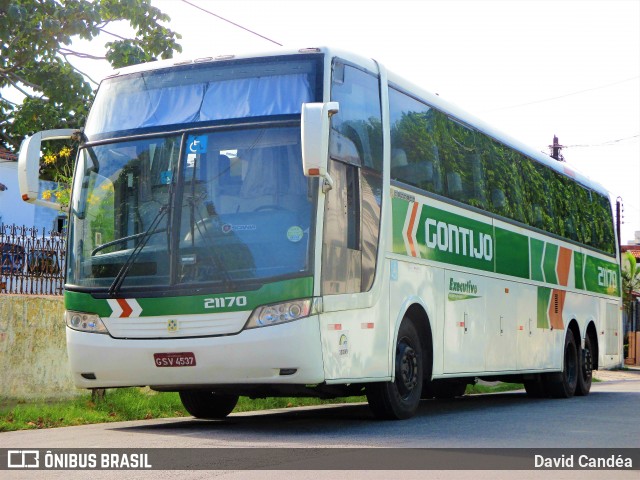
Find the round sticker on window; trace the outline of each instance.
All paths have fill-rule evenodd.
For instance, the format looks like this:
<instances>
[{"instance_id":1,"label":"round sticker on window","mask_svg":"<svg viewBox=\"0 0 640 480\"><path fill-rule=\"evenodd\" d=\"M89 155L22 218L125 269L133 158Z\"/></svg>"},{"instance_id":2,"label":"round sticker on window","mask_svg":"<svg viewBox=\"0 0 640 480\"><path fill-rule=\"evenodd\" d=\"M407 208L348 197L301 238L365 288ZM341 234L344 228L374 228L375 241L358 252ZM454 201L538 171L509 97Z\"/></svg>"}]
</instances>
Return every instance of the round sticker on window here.
<instances>
[{"instance_id":1,"label":"round sticker on window","mask_svg":"<svg viewBox=\"0 0 640 480\"><path fill-rule=\"evenodd\" d=\"M287 237L289 241L294 242L298 242L303 239L304 233L301 227L297 226L291 226L287 231Z\"/></svg>"}]
</instances>

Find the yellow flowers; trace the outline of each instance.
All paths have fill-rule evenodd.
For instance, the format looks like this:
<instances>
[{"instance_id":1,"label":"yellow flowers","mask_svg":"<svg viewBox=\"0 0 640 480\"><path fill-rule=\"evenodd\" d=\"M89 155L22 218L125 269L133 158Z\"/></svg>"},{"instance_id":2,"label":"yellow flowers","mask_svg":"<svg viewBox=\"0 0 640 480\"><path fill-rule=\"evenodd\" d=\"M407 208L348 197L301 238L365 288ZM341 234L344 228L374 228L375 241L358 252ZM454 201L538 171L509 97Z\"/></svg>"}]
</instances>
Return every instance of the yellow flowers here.
<instances>
[{"instance_id":1,"label":"yellow flowers","mask_svg":"<svg viewBox=\"0 0 640 480\"><path fill-rule=\"evenodd\" d=\"M57 155L55 154L47 154L43 156L44 163L47 165L54 165L57 159Z\"/></svg>"},{"instance_id":2,"label":"yellow flowers","mask_svg":"<svg viewBox=\"0 0 640 480\"><path fill-rule=\"evenodd\" d=\"M87 197L87 203L93 206L99 205L101 201L101 198L94 194L89 194Z\"/></svg>"},{"instance_id":3,"label":"yellow flowers","mask_svg":"<svg viewBox=\"0 0 640 480\"><path fill-rule=\"evenodd\" d=\"M71 179L73 167L73 163L71 157L73 153L73 149L68 146L62 146L59 151L43 155L42 160L43 167L57 184L57 188L50 190L46 190L42 192L42 199L46 201L54 201L65 207L69 205Z\"/></svg>"},{"instance_id":4,"label":"yellow flowers","mask_svg":"<svg viewBox=\"0 0 640 480\"><path fill-rule=\"evenodd\" d=\"M68 160L72 153L71 147L65 146L60 149L59 153L51 153L43 155L43 160L45 164L50 166L55 164L59 158L63 159Z\"/></svg>"},{"instance_id":5,"label":"yellow flowers","mask_svg":"<svg viewBox=\"0 0 640 480\"><path fill-rule=\"evenodd\" d=\"M67 147L69 146L66 146L62 147L58 154L61 157L68 159L70 156L72 152L71 148Z\"/></svg>"},{"instance_id":6,"label":"yellow flowers","mask_svg":"<svg viewBox=\"0 0 640 480\"><path fill-rule=\"evenodd\" d=\"M105 182L100 185L100 189L106 192L114 192L114 187L112 182L111 184L110 180L107 184L107 182Z\"/></svg>"}]
</instances>

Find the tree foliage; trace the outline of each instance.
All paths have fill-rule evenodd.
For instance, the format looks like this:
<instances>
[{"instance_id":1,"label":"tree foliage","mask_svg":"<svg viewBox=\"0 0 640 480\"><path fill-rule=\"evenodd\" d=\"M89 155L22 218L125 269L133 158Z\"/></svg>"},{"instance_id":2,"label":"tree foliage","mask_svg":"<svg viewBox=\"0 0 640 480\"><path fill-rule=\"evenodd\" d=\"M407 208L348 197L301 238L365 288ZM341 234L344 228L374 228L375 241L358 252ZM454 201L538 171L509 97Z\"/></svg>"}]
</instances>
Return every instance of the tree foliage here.
<instances>
[{"instance_id":1,"label":"tree foliage","mask_svg":"<svg viewBox=\"0 0 640 480\"><path fill-rule=\"evenodd\" d=\"M633 300L633 295L631 294L635 291L640 291L640 270L638 267L636 259L631 252L626 251L623 255L623 262L621 274L622 280L623 299L625 310L630 313L631 304Z\"/></svg>"},{"instance_id":2,"label":"tree foliage","mask_svg":"<svg viewBox=\"0 0 640 480\"><path fill-rule=\"evenodd\" d=\"M179 35L162 25L169 17L150 4L150 0L0 0L0 92L10 89L21 92L25 97L22 103L17 104L0 95L0 146L16 152L23 137L43 129L80 127L84 122L94 91L89 79L68 61L73 58L107 59L114 68L171 57L174 51L182 51L178 43ZM74 50L71 43L76 38L91 40L102 33L109 33L114 40L106 43L104 56L96 56ZM109 32L109 25L119 21L126 21L135 31L133 38L125 38Z\"/></svg>"}]
</instances>

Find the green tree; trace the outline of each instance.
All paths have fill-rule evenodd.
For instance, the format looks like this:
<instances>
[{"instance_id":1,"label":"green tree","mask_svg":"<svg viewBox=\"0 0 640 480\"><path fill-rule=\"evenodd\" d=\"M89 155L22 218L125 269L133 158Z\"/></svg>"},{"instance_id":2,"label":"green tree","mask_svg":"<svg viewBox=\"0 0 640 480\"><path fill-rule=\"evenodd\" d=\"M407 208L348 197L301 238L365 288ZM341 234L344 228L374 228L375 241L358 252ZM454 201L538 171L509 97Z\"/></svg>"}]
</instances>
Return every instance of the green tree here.
<instances>
[{"instance_id":1,"label":"green tree","mask_svg":"<svg viewBox=\"0 0 640 480\"><path fill-rule=\"evenodd\" d=\"M170 18L150 4L150 0L67 0L63 2L55 0L0 0L0 147L16 152L23 137L43 129L80 127L84 122L94 91L91 80L69 62L70 58L106 59L115 68L153 60L171 58L174 51L182 51L178 41L181 36L161 24ZM102 33L109 33L115 39L105 44L104 56L95 56L72 49L72 41L77 38L91 40ZM119 21L127 22L134 30L133 38L125 38L109 32L109 25ZM9 89L22 93L24 100L20 103L14 103L3 96Z\"/></svg>"},{"instance_id":2,"label":"green tree","mask_svg":"<svg viewBox=\"0 0 640 480\"><path fill-rule=\"evenodd\" d=\"M625 311L629 314L631 313L631 305L633 301L632 291L640 291L640 270L638 267L636 258L634 257L632 253L627 251L623 253L622 270L621 275L622 279L623 299Z\"/></svg>"}]
</instances>

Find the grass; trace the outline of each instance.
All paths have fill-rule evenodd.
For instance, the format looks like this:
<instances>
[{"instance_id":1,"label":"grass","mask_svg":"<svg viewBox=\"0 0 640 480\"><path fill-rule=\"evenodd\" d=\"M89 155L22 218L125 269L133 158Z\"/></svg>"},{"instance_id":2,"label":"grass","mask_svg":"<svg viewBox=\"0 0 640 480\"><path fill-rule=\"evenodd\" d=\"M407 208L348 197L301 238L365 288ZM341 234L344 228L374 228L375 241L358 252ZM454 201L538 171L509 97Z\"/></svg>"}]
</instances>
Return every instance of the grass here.
<instances>
[{"instance_id":1,"label":"grass","mask_svg":"<svg viewBox=\"0 0 640 480\"><path fill-rule=\"evenodd\" d=\"M93 401L89 393L68 400L50 401L21 401L17 403L6 400L0 401L0 431L48 428L143 419L174 417L187 415L176 393L168 393L158 394L147 389L133 388L108 390L104 398Z\"/></svg>"},{"instance_id":2,"label":"grass","mask_svg":"<svg viewBox=\"0 0 640 480\"><path fill-rule=\"evenodd\" d=\"M104 398L92 399L89 393L68 400L46 401L18 401L0 398L0 432L30 429L38 429L101 423L190 416L183 407L177 393L171 392L155 392L145 388L107 389ZM364 401L365 397L352 397L330 400L321 400L313 398L272 398L252 400L242 396L233 412L238 412L339 403Z\"/></svg>"},{"instance_id":3,"label":"grass","mask_svg":"<svg viewBox=\"0 0 640 480\"><path fill-rule=\"evenodd\" d=\"M18 401L0 398L0 432L31 429L38 429L135 420L182 417L190 416L183 407L177 393L169 392L155 392L145 388L108 389L104 397L92 399L90 392L68 400L48 401ZM240 412L339 403L366 402L365 396L327 400L321 400L313 398L272 398L252 400L242 396L233 412ZM522 384L499 383L495 385L468 385L466 394L492 393L523 388Z\"/></svg>"},{"instance_id":4,"label":"grass","mask_svg":"<svg viewBox=\"0 0 640 480\"><path fill-rule=\"evenodd\" d=\"M464 394L471 395L475 394L496 393L510 391L515 390L524 389L524 385L520 383L497 382L494 386L493 384L489 385L483 384L467 385L467 388Z\"/></svg>"}]
</instances>

